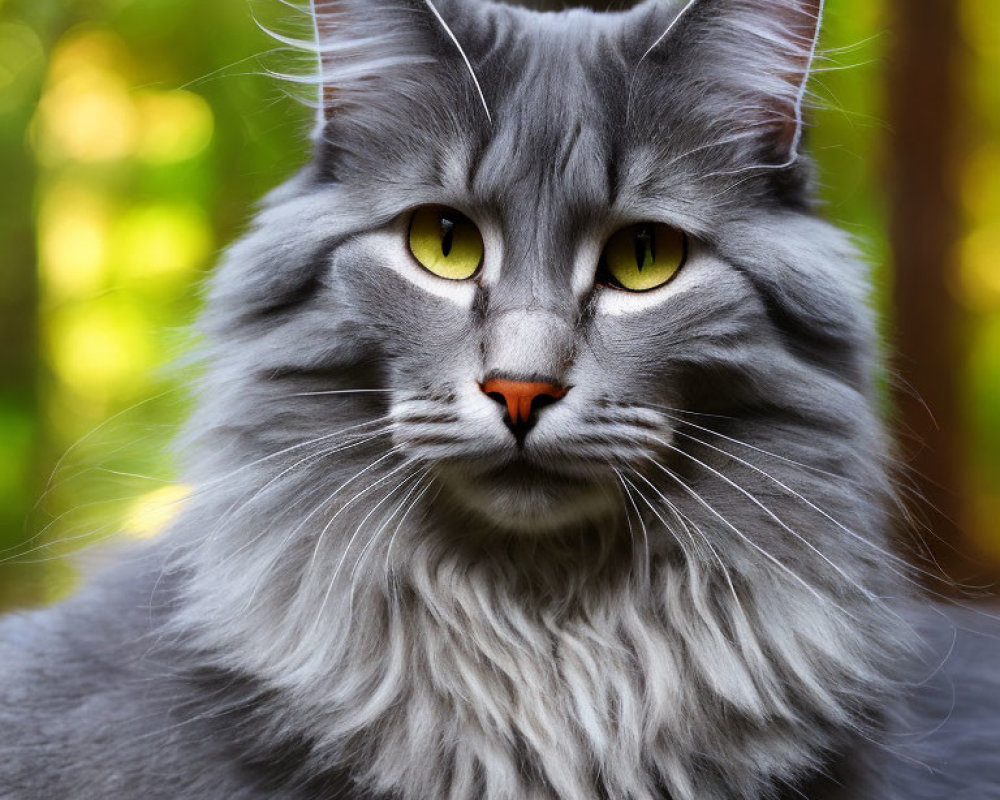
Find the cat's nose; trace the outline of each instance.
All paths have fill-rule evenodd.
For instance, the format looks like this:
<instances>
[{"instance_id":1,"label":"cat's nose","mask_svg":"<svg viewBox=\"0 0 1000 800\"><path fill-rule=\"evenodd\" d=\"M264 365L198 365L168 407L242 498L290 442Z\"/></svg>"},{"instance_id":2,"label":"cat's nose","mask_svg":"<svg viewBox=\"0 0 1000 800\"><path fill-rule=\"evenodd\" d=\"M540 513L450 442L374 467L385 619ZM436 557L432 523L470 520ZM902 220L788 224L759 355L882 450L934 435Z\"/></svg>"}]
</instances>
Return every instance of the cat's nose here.
<instances>
[{"instance_id":1,"label":"cat's nose","mask_svg":"<svg viewBox=\"0 0 1000 800\"><path fill-rule=\"evenodd\" d=\"M518 439L522 440L537 418L538 412L543 408L556 402L566 395L568 389L554 382L546 381L524 381L501 378L492 378L480 384L481 390L494 401L506 407L505 421Z\"/></svg>"}]
</instances>

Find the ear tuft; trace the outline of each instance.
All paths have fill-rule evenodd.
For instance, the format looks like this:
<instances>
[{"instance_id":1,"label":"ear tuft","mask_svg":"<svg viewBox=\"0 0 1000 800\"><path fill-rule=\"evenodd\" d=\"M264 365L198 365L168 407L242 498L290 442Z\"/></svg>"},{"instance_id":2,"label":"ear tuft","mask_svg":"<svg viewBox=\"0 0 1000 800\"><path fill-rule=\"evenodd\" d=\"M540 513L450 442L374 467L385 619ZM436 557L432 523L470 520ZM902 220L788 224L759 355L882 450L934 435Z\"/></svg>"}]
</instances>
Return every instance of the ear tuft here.
<instances>
[{"instance_id":1,"label":"ear tuft","mask_svg":"<svg viewBox=\"0 0 1000 800\"><path fill-rule=\"evenodd\" d=\"M368 105L377 97L387 99L404 95L418 84L420 71L436 61L421 34L421 17L412 13L418 10L426 13L422 3L403 0L392 4L367 0L310 0L315 40L314 48L318 71L309 81L319 87L319 121L321 128L338 109L359 104Z\"/></svg>"},{"instance_id":2,"label":"ear tuft","mask_svg":"<svg viewBox=\"0 0 1000 800\"><path fill-rule=\"evenodd\" d=\"M806 103L808 79L815 62L825 0L680 0L663 21L668 24L644 54L642 61L660 62L664 69L677 68L678 61L688 64L688 80L698 84L693 88L724 115L717 121L749 136L765 139L778 168L792 165L797 159L803 131L803 111Z\"/></svg>"},{"instance_id":3,"label":"ear tuft","mask_svg":"<svg viewBox=\"0 0 1000 800\"><path fill-rule=\"evenodd\" d=\"M788 34L787 72L784 77L787 83L794 90L794 95L779 100L779 106L776 110L779 120L779 147L793 160L798 154L804 124L803 113L809 80L816 56L823 18L824 0L799 0L778 11L786 17L783 26Z\"/></svg>"}]
</instances>

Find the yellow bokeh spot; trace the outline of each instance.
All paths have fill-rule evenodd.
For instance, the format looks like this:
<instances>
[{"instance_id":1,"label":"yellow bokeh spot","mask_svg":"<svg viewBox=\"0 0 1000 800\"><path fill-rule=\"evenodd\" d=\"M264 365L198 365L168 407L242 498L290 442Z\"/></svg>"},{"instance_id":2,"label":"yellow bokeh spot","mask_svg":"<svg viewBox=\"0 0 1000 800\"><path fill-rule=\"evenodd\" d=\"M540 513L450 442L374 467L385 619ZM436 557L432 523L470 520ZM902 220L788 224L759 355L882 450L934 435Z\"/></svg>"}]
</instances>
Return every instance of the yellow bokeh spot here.
<instances>
[{"instance_id":1,"label":"yellow bokeh spot","mask_svg":"<svg viewBox=\"0 0 1000 800\"><path fill-rule=\"evenodd\" d=\"M38 228L41 278L46 298L58 302L95 293L104 287L108 271L109 250L110 212L103 197L78 185L65 184L54 187L46 193L39 213Z\"/></svg>"},{"instance_id":2,"label":"yellow bokeh spot","mask_svg":"<svg viewBox=\"0 0 1000 800\"><path fill-rule=\"evenodd\" d=\"M214 133L214 118L211 108L201 96L186 90L159 91L147 89L133 90L128 79L128 59L123 43L108 31L84 29L70 32L55 48L45 91L40 103L34 129L38 152L44 162L53 165L66 161L105 162L135 157L153 164L172 163L192 158L207 150ZM4 76L0 60L0 82Z\"/></svg>"},{"instance_id":3,"label":"yellow bokeh spot","mask_svg":"<svg viewBox=\"0 0 1000 800\"><path fill-rule=\"evenodd\" d=\"M110 297L104 297L81 306L61 309L53 313L46 329L48 348L53 369L60 380L76 393L88 399L103 401L110 397L127 396L145 383L152 363L152 348L145 322L135 309Z\"/></svg>"},{"instance_id":4,"label":"yellow bokeh spot","mask_svg":"<svg viewBox=\"0 0 1000 800\"><path fill-rule=\"evenodd\" d=\"M996 0L964 0L959 6L960 19L962 31L967 42L978 56L992 59L1000 58L1000 17L997 13Z\"/></svg>"},{"instance_id":5,"label":"yellow bokeh spot","mask_svg":"<svg viewBox=\"0 0 1000 800\"><path fill-rule=\"evenodd\" d=\"M165 92L144 91L136 94L135 99L139 117L139 133L136 145L136 155L141 159L151 163L170 163L190 159L204 152L211 142L214 131L214 119L211 108L201 96L184 90L174 90Z\"/></svg>"},{"instance_id":6,"label":"yellow bokeh spot","mask_svg":"<svg viewBox=\"0 0 1000 800\"><path fill-rule=\"evenodd\" d=\"M1000 143L991 142L977 149L970 157L963 171L961 183L961 195L968 215L974 219L984 219L1000 216Z\"/></svg>"},{"instance_id":7,"label":"yellow bokeh spot","mask_svg":"<svg viewBox=\"0 0 1000 800\"><path fill-rule=\"evenodd\" d=\"M967 306L979 312L995 312L1000 310L1000 222L975 228L961 243L961 264L960 279L962 299Z\"/></svg>"},{"instance_id":8,"label":"yellow bokeh spot","mask_svg":"<svg viewBox=\"0 0 1000 800\"><path fill-rule=\"evenodd\" d=\"M62 81L45 93L39 106L38 129L38 148L40 157L47 163L52 164L67 160L98 162L117 160L127 157L134 149L137 132L136 112L125 81L118 76L108 73L88 71Z\"/></svg>"},{"instance_id":9,"label":"yellow bokeh spot","mask_svg":"<svg viewBox=\"0 0 1000 800\"><path fill-rule=\"evenodd\" d=\"M198 208L166 204L158 204L132 210L123 217L116 233L116 256L119 276L128 281L140 283L177 276L184 277L204 263L214 246L211 228L203 213Z\"/></svg>"},{"instance_id":10,"label":"yellow bokeh spot","mask_svg":"<svg viewBox=\"0 0 1000 800\"><path fill-rule=\"evenodd\" d=\"M88 25L82 25L72 29L63 36L53 49L49 69L49 81L54 84L87 72L120 73L126 71L128 64L128 53L126 45L117 35L108 30Z\"/></svg>"},{"instance_id":11,"label":"yellow bokeh spot","mask_svg":"<svg viewBox=\"0 0 1000 800\"><path fill-rule=\"evenodd\" d=\"M69 33L57 46L54 52L46 89L39 104L35 125L36 141L39 155L44 162L52 164L68 160L87 162L104 162L124 158L134 151L138 133L138 116L127 82L121 73L121 45L110 33L97 31Z\"/></svg>"},{"instance_id":12,"label":"yellow bokeh spot","mask_svg":"<svg viewBox=\"0 0 1000 800\"><path fill-rule=\"evenodd\" d=\"M124 532L138 538L152 538L161 532L177 514L190 493L189 487L182 485L168 485L147 493L136 500L126 514L123 526Z\"/></svg>"}]
</instances>

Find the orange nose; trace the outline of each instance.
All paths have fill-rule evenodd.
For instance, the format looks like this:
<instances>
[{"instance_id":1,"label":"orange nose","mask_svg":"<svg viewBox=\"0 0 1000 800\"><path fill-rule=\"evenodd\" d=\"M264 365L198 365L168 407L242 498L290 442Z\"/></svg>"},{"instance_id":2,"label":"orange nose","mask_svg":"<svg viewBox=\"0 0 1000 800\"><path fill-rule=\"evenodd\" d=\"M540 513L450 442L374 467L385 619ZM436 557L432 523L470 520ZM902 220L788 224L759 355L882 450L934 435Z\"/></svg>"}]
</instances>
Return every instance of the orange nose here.
<instances>
[{"instance_id":1,"label":"orange nose","mask_svg":"<svg viewBox=\"0 0 1000 800\"><path fill-rule=\"evenodd\" d=\"M521 425L528 422L534 405L537 409L539 398L548 398L550 403L560 399L567 393L567 389L550 382L529 382L501 379L492 379L481 384L482 391L499 402L503 402L506 406L511 423Z\"/></svg>"}]
</instances>

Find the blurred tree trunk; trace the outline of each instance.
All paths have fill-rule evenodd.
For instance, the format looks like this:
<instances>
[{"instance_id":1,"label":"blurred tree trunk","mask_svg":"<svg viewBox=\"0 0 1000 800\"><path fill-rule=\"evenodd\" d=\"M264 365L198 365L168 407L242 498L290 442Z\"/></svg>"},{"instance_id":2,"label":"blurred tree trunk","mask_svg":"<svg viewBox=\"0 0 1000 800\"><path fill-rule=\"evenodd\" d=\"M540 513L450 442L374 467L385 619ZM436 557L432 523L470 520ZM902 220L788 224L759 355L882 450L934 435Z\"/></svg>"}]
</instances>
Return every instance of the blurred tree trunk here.
<instances>
[{"instance_id":1,"label":"blurred tree trunk","mask_svg":"<svg viewBox=\"0 0 1000 800\"><path fill-rule=\"evenodd\" d=\"M960 580L981 577L981 568L970 558L958 554L972 547L960 527L965 518L962 467L962 420L959 391L962 361L960 313L949 286L949 274L954 274L955 244L959 231L957 118L961 116L959 6L954 0L892 0L894 40L889 71L891 240L895 264L894 312L897 431L906 471L904 478L924 499L908 503L928 529L918 533L924 541L925 555L934 558L951 578Z\"/></svg>"}]
</instances>

